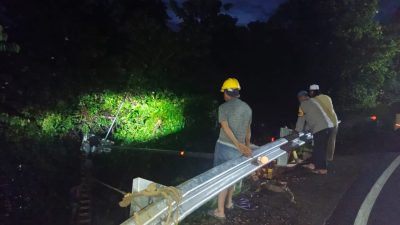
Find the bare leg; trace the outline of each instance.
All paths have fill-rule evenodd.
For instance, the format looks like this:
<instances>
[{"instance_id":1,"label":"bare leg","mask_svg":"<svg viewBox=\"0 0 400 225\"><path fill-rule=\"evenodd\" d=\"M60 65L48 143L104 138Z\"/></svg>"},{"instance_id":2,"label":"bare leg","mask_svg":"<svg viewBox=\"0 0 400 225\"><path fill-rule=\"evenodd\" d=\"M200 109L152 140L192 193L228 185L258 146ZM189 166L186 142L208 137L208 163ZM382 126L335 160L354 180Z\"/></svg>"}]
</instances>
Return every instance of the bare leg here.
<instances>
[{"instance_id":1,"label":"bare leg","mask_svg":"<svg viewBox=\"0 0 400 225\"><path fill-rule=\"evenodd\" d=\"M228 192L228 190L225 190L221 192L218 196L218 207L215 212L216 215L219 216L224 217L225 215L224 210L225 204L225 200L227 196Z\"/></svg>"},{"instance_id":2,"label":"bare leg","mask_svg":"<svg viewBox=\"0 0 400 225\"><path fill-rule=\"evenodd\" d=\"M234 186L230 187L229 187L227 192L226 205L227 208L232 207L233 204L232 199L234 191Z\"/></svg>"},{"instance_id":3,"label":"bare leg","mask_svg":"<svg viewBox=\"0 0 400 225\"><path fill-rule=\"evenodd\" d=\"M327 152L327 160L329 161L333 161L334 154L335 148L335 143L338 130L338 127L333 127L335 128L332 128L330 135L328 139Z\"/></svg>"}]
</instances>

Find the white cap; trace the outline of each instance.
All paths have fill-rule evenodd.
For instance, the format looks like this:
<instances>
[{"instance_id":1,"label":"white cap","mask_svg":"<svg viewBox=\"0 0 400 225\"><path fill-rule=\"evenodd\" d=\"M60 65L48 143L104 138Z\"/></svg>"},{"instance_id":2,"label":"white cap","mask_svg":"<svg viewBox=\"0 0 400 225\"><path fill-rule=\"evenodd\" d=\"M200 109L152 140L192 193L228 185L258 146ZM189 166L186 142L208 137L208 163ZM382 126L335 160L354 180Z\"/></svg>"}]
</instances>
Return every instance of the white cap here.
<instances>
[{"instance_id":1,"label":"white cap","mask_svg":"<svg viewBox=\"0 0 400 225\"><path fill-rule=\"evenodd\" d=\"M311 85L310 85L309 91L310 90L312 91L319 90L319 85L315 84Z\"/></svg>"}]
</instances>

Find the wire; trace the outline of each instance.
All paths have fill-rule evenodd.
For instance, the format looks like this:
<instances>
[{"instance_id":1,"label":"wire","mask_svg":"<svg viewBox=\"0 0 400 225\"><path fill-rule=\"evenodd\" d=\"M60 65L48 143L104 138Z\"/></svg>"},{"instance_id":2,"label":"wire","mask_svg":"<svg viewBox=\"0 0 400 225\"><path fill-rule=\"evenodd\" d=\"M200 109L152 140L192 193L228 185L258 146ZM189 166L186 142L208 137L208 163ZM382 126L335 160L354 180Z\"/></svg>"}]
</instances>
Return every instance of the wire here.
<instances>
[{"instance_id":1,"label":"wire","mask_svg":"<svg viewBox=\"0 0 400 225\"><path fill-rule=\"evenodd\" d=\"M117 113L114 118L110 127L108 130L108 131L104 139L105 140L107 140L108 137L117 119L119 114L122 107L125 102L127 96L125 94L125 96L122 102L120 103Z\"/></svg>"},{"instance_id":2,"label":"wire","mask_svg":"<svg viewBox=\"0 0 400 225\"><path fill-rule=\"evenodd\" d=\"M123 195L125 195L128 193L126 192L121 190L105 183L95 178L93 178L95 181L102 185Z\"/></svg>"}]
</instances>

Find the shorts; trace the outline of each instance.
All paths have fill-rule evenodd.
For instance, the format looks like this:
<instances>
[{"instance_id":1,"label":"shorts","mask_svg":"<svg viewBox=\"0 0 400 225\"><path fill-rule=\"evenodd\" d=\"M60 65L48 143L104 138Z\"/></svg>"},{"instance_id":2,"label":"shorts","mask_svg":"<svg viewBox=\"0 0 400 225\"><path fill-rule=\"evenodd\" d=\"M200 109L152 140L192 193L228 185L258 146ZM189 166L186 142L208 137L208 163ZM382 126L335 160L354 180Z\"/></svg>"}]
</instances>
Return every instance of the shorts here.
<instances>
[{"instance_id":1,"label":"shorts","mask_svg":"<svg viewBox=\"0 0 400 225\"><path fill-rule=\"evenodd\" d=\"M232 147L225 145L221 143L217 142L215 147L214 158L214 166L217 166L223 163L236 158L240 157L242 154L236 149Z\"/></svg>"}]
</instances>

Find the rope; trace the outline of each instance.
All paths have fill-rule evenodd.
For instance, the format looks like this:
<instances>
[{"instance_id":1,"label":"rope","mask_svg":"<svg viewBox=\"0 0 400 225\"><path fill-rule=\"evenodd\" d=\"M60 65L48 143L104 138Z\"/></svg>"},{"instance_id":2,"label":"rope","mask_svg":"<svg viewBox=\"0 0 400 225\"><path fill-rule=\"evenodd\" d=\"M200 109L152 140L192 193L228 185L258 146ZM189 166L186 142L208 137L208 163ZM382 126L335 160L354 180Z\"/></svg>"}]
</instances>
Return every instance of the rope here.
<instances>
[{"instance_id":1,"label":"rope","mask_svg":"<svg viewBox=\"0 0 400 225\"><path fill-rule=\"evenodd\" d=\"M159 189L155 183L150 183L147 188L139 192L130 193L121 190L105 183L97 179L94 179L95 181L108 188L123 195L123 199L119 202L119 206L124 208L129 206L131 203L135 203L134 199L138 197L160 197L164 198L167 202L168 210L167 215L167 219L165 220L165 224L169 225L171 221L171 217L174 221L174 224L178 224L179 216L179 210L176 209L174 214L173 209L174 202L177 207L179 205L182 199L182 195L179 189L172 187L160 187ZM135 225L142 225L146 223L146 221L140 219L144 217L139 217L139 213L136 212L134 215Z\"/></svg>"},{"instance_id":2,"label":"rope","mask_svg":"<svg viewBox=\"0 0 400 225\"><path fill-rule=\"evenodd\" d=\"M164 198L167 202L168 207L167 218L165 221L165 224L170 224L172 216L174 214L173 218L174 224L178 224L179 216L179 211L177 210L173 213L173 207L174 201L177 206L180 204L182 197L181 191L173 187L165 187L157 188L157 185L154 183L150 183L147 188L142 191L133 193L129 193L125 194L121 202L119 203L120 207L127 207L132 203L135 198L143 196L148 197L160 197ZM134 216L135 223L138 225L143 225L146 221L139 220L144 217L139 217L139 213L135 213Z\"/></svg>"}]
</instances>

